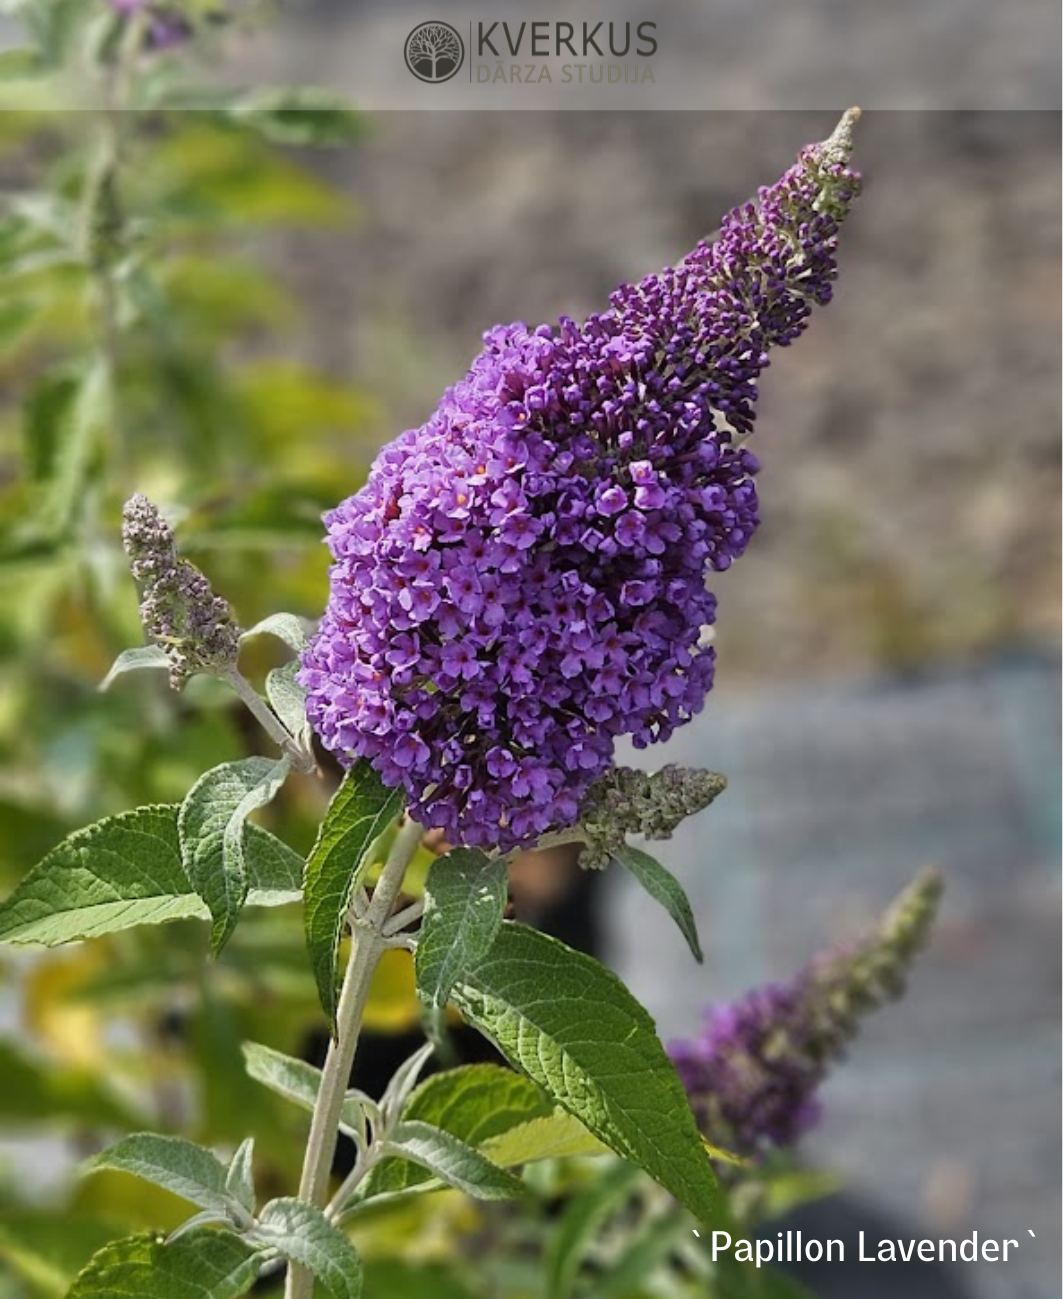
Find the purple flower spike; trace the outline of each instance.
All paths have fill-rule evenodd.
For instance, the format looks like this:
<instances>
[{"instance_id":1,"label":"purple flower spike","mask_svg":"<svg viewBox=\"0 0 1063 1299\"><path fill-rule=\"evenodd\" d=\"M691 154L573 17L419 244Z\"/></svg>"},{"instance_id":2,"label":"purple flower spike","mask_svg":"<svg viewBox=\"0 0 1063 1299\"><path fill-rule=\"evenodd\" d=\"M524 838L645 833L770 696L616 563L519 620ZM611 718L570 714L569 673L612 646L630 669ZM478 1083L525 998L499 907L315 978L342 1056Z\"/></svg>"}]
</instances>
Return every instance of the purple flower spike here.
<instances>
[{"instance_id":1,"label":"purple flower spike","mask_svg":"<svg viewBox=\"0 0 1063 1299\"><path fill-rule=\"evenodd\" d=\"M709 1008L703 1033L697 1040L671 1043L668 1050L686 1089L701 1129L713 1142L735 1153L754 1156L770 1148L792 1145L819 1117L818 1088L858 1031L863 1017L901 995L914 958L929 936L943 888L939 874L929 870L916 878L893 904L874 933L858 945L820 954L788 984L773 983L752 991L732 1005Z\"/></svg>"},{"instance_id":2,"label":"purple flower spike","mask_svg":"<svg viewBox=\"0 0 1063 1299\"><path fill-rule=\"evenodd\" d=\"M639 748L664 739L702 708L713 679L714 652L700 637L715 616L715 598L705 587L706 572L724 570L743 552L758 523L754 457L737 442L752 429L757 378L772 346L789 344L804 328L813 305L829 300L838 227L859 187L848 169L852 114L828 142L807 148L780 182L725 219L719 240L701 244L678 266L616 291L607 310L580 325L495 327L466 377L446 392L435 415L382 450L363 489L325 516L333 564L328 608L302 664L310 720L326 745L346 760L368 758L386 783L406 789L412 814L454 842L507 850L570 824L589 786L610 767L616 738L628 734Z\"/></svg>"}]
</instances>

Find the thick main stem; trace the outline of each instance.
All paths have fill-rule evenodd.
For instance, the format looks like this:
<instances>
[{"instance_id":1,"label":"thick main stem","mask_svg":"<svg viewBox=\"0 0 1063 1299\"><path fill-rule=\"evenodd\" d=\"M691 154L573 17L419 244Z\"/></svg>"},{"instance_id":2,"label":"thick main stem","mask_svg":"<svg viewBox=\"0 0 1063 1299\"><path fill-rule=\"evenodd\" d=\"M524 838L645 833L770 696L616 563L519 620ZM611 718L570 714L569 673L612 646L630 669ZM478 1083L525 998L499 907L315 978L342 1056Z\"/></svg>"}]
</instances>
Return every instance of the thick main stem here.
<instances>
[{"instance_id":1,"label":"thick main stem","mask_svg":"<svg viewBox=\"0 0 1063 1299\"><path fill-rule=\"evenodd\" d=\"M386 945L383 930L402 885L407 867L422 840L423 826L410 819L400 829L383 868L365 914L353 924L352 949L344 977L336 1017L335 1035L330 1044L310 1128L298 1196L318 1208L325 1207L342 1106L347 1089L372 976ZM294 1263L289 1266L285 1299L313 1299L313 1275Z\"/></svg>"}]
</instances>

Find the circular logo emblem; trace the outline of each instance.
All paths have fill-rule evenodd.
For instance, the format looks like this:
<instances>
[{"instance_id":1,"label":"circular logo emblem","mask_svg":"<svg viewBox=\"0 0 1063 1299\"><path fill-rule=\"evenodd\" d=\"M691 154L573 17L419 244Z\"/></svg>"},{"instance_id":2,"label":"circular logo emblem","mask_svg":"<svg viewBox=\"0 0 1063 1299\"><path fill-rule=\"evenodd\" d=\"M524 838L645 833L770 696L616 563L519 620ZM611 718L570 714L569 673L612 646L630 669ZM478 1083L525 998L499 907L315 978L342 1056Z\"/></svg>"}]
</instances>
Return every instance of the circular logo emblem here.
<instances>
[{"instance_id":1,"label":"circular logo emblem","mask_svg":"<svg viewBox=\"0 0 1063 1299\"><path fill-rule=\"evenodd\" d=\"M421 81L435 83L447 81L457 73L464 60L465 52L462 38L455 28L444 22L425 22L414 28L406 39L404 50L405 62L410 72Z\"/></svg>"}]
</instances>

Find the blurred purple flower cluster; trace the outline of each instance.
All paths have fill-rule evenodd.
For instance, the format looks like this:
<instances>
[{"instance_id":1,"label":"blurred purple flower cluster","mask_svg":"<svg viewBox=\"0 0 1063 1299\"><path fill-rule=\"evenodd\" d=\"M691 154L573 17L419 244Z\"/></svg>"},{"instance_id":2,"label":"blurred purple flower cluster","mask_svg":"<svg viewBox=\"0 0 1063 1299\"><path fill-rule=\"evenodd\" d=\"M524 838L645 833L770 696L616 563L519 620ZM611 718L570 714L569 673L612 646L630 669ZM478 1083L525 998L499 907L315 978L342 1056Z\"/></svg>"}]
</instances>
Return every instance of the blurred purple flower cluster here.
<instances>
[{"instance_id":1,"label":"blurred purple flower cluster","mask_svg":"<svg viewBox=\"0 0 1063 1299\"><path fill-rule=\"evenodd\" d=\"M192 24L176 5L165 0L106 0L110 7L119 14L127 18L143 13L144 35L144 48L155 51L162 51L184 43L193 35Z\"/></svg>"},{"instance_id":2,"label":"blurred purple flower cluster","mask_svg":"<svg viewBox=\"0 0 1063 1299\"><path fill-rule=\"evenodd\" d=\"M629 734L638 747L664 739L702 707L713 680L714 653L702 633L715 618L716 598L705 587L706 572L724 570L743 552L758 522L754 458L737 440L752 429L757 379L773 346L789 344L802 331L813 306L830 300L838 226L859 188L847 167L849 119L828 143L808 148L781 181L726 217L718 240L700 244L680 265L613 293L608 310L580 325L563 318L558 328L497 327L485 335L485 349L423 427L408 431L381 452L364 488L325 517L334 565L328 608L302 666L310 719L326 745L344 758L367 757L387 784L405 787L412 814L456 842L510 848L575 821L586 789L610 766L616 737Z\"/></svg>"},{"instance_id":3,"label":"blurred purple flower cluster","mask_svg":"<svg viewBox=\"0 0 1063 1299\"><path fill-rule=\"evenodd\" d=\"M773 983L754 990L730 1005L709 1008L702 1034L695 1040L670 1043L669 1051L687 1091L700 1128L713 1142L736 1153L752 1156L768 1148L792 1145L819 1117L818 1088L859 1029L861 1018L902 994L908 970L927 937L936 913L942 886L939 874L926 871L905 890L887 913L876 932L860 944L819 955L789 983Z\"/></svg>"}]
</instances>

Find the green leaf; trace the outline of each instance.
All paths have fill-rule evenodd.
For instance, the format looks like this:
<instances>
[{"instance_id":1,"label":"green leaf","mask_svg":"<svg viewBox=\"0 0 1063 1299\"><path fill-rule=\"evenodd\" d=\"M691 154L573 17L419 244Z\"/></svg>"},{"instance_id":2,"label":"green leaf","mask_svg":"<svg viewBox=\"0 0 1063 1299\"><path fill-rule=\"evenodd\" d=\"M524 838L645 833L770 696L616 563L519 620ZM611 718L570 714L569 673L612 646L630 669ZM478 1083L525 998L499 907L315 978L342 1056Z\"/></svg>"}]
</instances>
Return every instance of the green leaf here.
<instances>
[{"instance_id":1,"label":"green leaf","mask_svg":"<svg viewBox=\"0 0 1063 1299\"><path fill-rule=\"evenodd\" d=\"M32 1058L12 1043L0 1042L0 1126L24 1127L39 1122L68 1129L71 1125L125 1127L143 1120L137 1114L108 1092L103 1082L88 1068L65 1065L52 1065Z\"/></svg>"},{"instance_id":2,"label":"green leaf","mask_svg":"<svg viewBox=\"0 0 1063 1299\"><path fill-rule=\"evenodd\" d=\"M365 1291L376 1299L479 1299L448 1268L438 1264L412 1264L392 1258L375 1258L365 1260Z\"/></svg>"},{"instance_id":3,"label":"green leaf","mask_svg":"<svg viewBox=\"0 0 1063 1299\"><path fill-rule=\"evenodd\" d=\"M256 1202L253 1172L254 1139L249 1137L244 1140L234 1153L226 1173L225 1182L225 1191L250 1213L254 1213Z\"/></svg>"},{"instance_id":4,"label":"green leaf","mask_svg":"<svg viewBox=\"0 0 1063 1299\"><path fill-rule=\"evenodd\" d=\"M296 146L318 146L348 144L359 139L362 133L360 116L348 107L340 97L312 87L278 87L260 89L243 95L228 107L228 116L241 125L250 127L272 142Z\"/></svg>"},{"instance_id":5,"label":"green leaf","mask_svg":"<svg viewBox=\"0 0 1063 1299\"><path fill-rule=\"evenodd\" d=\"M344 1234L327 1220L321 1212L307 1203L293 1198L279 1198L266 1205L253 1232L253 1238L270 1247L309 1270L338 1299L359 1299L362 1288L362 1263L353 1246Z\"/></svg>"},{"instance_id":6,"label":"green leaf","mask_svg":"<svg viewBox=\"0 0 1063 1299\"><path fill-rule=\"evenodd\" d=\"M386 788L367 762L358 762L349 770L333 798L306 864L304 895L304 924L306 940L320 1000L331 1026L334 1020L337 997L337 968L339 947L355 889L371 863L369 849L402 810L402 792Z\"/></svg>"},{"instance_id":7,"label":"green leaf","mask_svg":"<svg viewBox=\"0 0 1063 1299\"><path fill-rule=\"evenodd\" d=\"M306 691L295 679L299 666L297 660L268 672L265 685L267 697L271 706L290 733L309 750L311 740L311 729L306 713Z\"/></svg>"},{"instance_id":8,"label":"green leaf","mask_svg":"<svg viewBox=\"0 0 1063 1299\"><path fill-rule=\"evenodd\" d=\"M556 1228L548 1240L544 1261L547 1299L568 1299L589 1244L593 1240L608 1217L628 1198L638 1179L638 1170L629 1164L619 1163L570 1199Z\"/></svg>"},{"instance_id":9,"label":"green leaf","mask_svg":"<svg viewBox=\"0 0 1063 1299\"><path fill-rule=\"evenodd\" d=\"M698 963L702 963L704 959L698 936L695 920L686 894L681 884L665 867L650 855L630 845L626 845L614 853L615 858L632 874L650 896L663 905L675 921Z\"/></svg>"},{"instance_id":10,"label":"green leaf","mask_svg":"<svg viewBox=\"0 0 1063 1299\"><path fill-rule=\"evenodd\" d=\"M505 922L489 954L456 985L451 998L466 1017L492 1040L511 1063L525 1072L612 1150L644 1169L702 1221L711 1218L715 1208L715 1179L680 1079L659 1040L651 1017L614 975L591 958L525 926Z\"/></svg>"},{"instance_id":11,"label":"green leaf","mask_svg":"<svg viewBox=\"0 0 1063 1299\"><path fill-rule=\"evenodd\" d=\"M209 911L195 893L182 866L178 830L178 804L143 807L97 823L68 836L31 871L0 908L0 941L50 946L97 937L143 924L157 924L184 918L209 918ZM250 905L277 905L297 899L303 859L262 828L250 825L246 849L250 870Z\"/></svg>"},{"instance_id":12,"label":"green leaf","mask_svg":"<svg viewBox=\"0 0 1063 1299\"><path fill-rule=\"evenodd\" d=\"M642 1282L659 1268L682 1240L689 1240L691 1231L689 1215L680 1208L673 1207L667 1212L644 1218L632 1232L626 1234L620 1252L611 1258L607 1273L595 1278L595 1299L628 1299L631 1295L639 1293Z\"/></svg>"},{"instance_id":13,"label":"green leaf","mask_svg":"<svg viewBox=\"0 0 1063 1299\"><path fill-rule=\"evenodd\" d=\"M469 1144L477 1146L516 1126L537 1118L549 1117L554 1111L553 1104L541 1089L525 1075L496 1064L477 1064L463 1066L433 1075L418 1086L411 1095L403 1111L403 1118L422 1120L441 1127Z\"/></svg>"},{"instance_id":14,"label":"green leaf","mask_svg":"<svg viewBox=\"0 0 1063 1299\"><path fill-rule=\"evenodd\" d=\"M154 645L128 649L119 654L111 668L98 687L101 692L106 691L117 677L129 672L150 669L169 669L171 665L169 657L161 647Z\"/></svg>"},{"instance_id":15,"label":"green leaf","mask_svg":"<svg viewBox=\"0 0 1063 1299\"><path fill-rule=\"evenodd\" d=\"M402 1113L403 1121L424 1121L447 1131L491 1160L496 1165L507 1167L547 1158L604 1153L605 1147L568 1113L556 1107L539 1086L524 1075L494 1064L463 1065L432 1076L415 1088ZM385 1160L374 1168L364 1184L359 1200L406 1191L425 1182L428 1175L419 1167L405 1161Z\"/></svg>"},{"instance_id":16,"label":"green leaf","mask_svg":"<svg viewBox=\"0 0 1063 1299\"><path fill-rule=\"evenodd\" d=\"M126 1137L87 1161L84 1166L86 1173L109 1168L127 1172L161 1187L202 1208L228 1215L233 1199L226 1189L226 1167L208 1149L181 1138L150 1133L137 1133Z\"/></svg>"},{"instance_id":17,"label":"green leaf","mask_svg":"<svg viewBox=\"0 0 1063 1299\"><path fill-rule=\"evenodd\" d=\"M29 1283L33 1294L44 1299L57 1299L67 1293L72 1280L94 1253L129 1229L103 1219L64 1211L61 1215L52 1210L5 1207L0 1215L0 1277L5 1276L4 1265ZM0 1285L0 1295L6 1295L6 1291Z\"/></svg>"},{"instance_id":18,"label":"green leaf","mask_svg":"<svg viewBox=\"0 0 1063 1299\"><path fill-rule=\"evenodd\" d=\"M46 493L41 512L41 522L51 536L65 536L85 498L90 466L97 446L108 436L113 397L110 373L103 361L96 361L69 389L69 398L64 402L57 401L50 409L56 425L49 435L55 450L52 460L52 472L45 485Z\"/></svg>"},{"instance_id":19,"label":"green leaf","mask_svg":"<svg viewBox=\"0 0 1063 1299\"><path fill-rule=\"evenodd\" d=\"M238 1299L249 1291L266 1259L244 1239L228 1232L200 1228L166 1244L150 1232L113 1242L97 1252L76 1280L66 1299Z\"/></svg>"},{"instance_id":20,"label":"green leaf","mask_svg":"<svg viewBox=\"0 0 1063 1299\"><path fill-rule=\"evenodd\" d=\"M483 1143L481 1150L493 1162L506 1167L543 1160L607 1154L607 1147L570 1113L558 1107L547 1117L536 1118L515 1126Z\"/></svg>"},{"instance_id":21,"label":"green leaf","mask_svg":"<svg viewBox=\"0 0 1063 1299\"><path fill-rule=\"evenodd\" d=\"M506 858L497 857L490 861L480 850L458 848L435 860L430 867L425 884L425 903L415 960L418 995L432 1007L438 1008L446 1005L451 989L463 970L473 965L487 953L500 929L507 900L508 879Z\"/></svg>"},{"instance_id":22,"label":"green leaf","mask_svg":"<svg viewBox=\"0 0 1063 1299\"><path fill-rule=\"evenodd\" d=\"M269 616L241 634L240 639L241 643L260 635L267 634L277 637L295 651L300 652L306 648L309 642L306 626L303 620L291 613L280 612Z\"/></svg>"},{"instance_id":23,"label":"green leaf","mask_svg":"<svg viewBox=\"0 0 1063 1299\"><path fill-rule=\"evenodd\" d=\"M216 956L233 932L250 887L249 874L244 849L247 816L272 800L283 784L289 772L289 760L253 757L219 765L203 775L186 796L178 817L182 861L194 889L206 903L214 920L210 943Z\"/></svg>"},{"instance_id":24,"label":"green leaf","mask_svg":"<svg viewBox=\"0 0 1063 1299\"><path fill-rule=\"evenodd\" d=\"M443 1129L422 1121L408 1120L399 1123L381 1148L388 1155L414 1162L445 1183L478 1199L490 1200L512 1198L522 1195L525 1189L520 1180L491 1162L472 1147Z\"/></svg>"},{"instance_id":25,"label":"green leaf","mask_svg":"<svg viewBox=\"0 0 1063 1299\"><path fill-rule=\"evenodd\" d=\"M322 1072L306 1062L286 1055L267 1046L252 1042L245 1042L242 1047L248 1075L278 1094L306 1110L313 1111L321 1084ZM359 1107L356 1099L348 1098L344 1103L340 1125L344 1130L360 1127Z\"/></svg>"}]
</instances>

